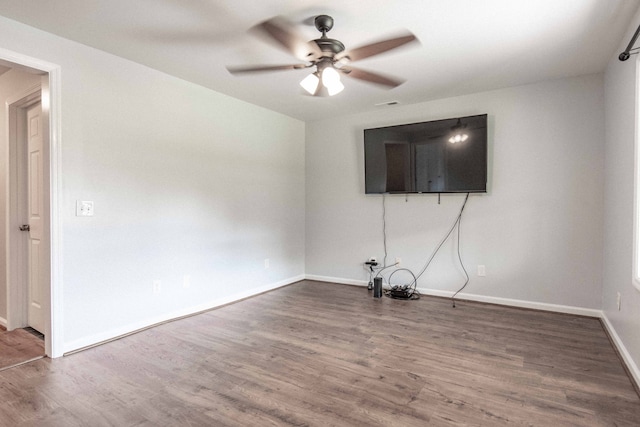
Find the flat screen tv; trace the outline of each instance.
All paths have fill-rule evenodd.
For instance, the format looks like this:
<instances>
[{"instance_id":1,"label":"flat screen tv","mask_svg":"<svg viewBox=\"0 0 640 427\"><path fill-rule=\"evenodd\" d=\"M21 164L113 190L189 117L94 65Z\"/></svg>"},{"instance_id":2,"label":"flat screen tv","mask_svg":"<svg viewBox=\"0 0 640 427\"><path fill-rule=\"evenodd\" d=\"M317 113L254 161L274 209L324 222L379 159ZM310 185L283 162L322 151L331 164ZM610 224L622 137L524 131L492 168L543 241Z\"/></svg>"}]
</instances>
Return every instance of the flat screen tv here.
<instances>
[{"instance_id":1,"label":"flat screen tv","mask_svg":"<svg viewBox=\"0 0 640 427\"><path fill-rule=\"evenodd\" d=\"M370 194L393 193L431 193L486 192L487 176L487 114L369 129L364 129L365 173L365 193Z\"/></svg>"}]
</instances>

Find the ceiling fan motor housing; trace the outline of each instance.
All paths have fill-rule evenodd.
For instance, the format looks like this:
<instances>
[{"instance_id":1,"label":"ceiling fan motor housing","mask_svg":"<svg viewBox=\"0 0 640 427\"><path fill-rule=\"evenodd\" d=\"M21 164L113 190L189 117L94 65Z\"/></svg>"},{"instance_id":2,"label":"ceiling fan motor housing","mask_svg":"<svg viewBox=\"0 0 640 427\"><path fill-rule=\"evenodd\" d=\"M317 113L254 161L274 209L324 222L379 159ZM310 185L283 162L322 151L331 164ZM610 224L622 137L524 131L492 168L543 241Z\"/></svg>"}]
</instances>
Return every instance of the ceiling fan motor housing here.
<instances>
[{"instance_id":1,"label":"ceiling fan motor housing","mask_svg":"<svg viewBox=\"0 0 640 427\"><path fill-rule=\"evenodd\" d=\"M323 52L330 53L332 56L341 52L345 50L345 46L339 41L334 39L326 38L322 38L318 39L313 40Z\"/></svg>"}]
</instances>

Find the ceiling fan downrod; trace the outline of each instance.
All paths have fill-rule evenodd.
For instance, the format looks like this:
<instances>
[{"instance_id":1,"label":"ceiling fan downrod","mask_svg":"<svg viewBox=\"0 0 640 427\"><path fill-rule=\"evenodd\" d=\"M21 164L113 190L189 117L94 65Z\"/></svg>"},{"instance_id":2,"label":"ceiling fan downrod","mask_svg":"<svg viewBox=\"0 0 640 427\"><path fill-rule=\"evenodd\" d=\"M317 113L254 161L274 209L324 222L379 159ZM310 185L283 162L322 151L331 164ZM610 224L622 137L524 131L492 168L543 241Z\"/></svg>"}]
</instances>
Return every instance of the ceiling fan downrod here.
<instances>
[{"instance_id":1,"label":"ceiling fan downrod","mask_svg":"<svg viewBox=\"0 0 640 427\"><path fill-rule=\"evenodd\" d=\"M334 21L332 17L327 15L318 15L314 21L316 29L322 33L321 38L313 40L323 53L328 53L330 57L344 51L346 47L339 41L334 39L328 38L326 34L333 28Z\"/></svg>"}]
</instances>

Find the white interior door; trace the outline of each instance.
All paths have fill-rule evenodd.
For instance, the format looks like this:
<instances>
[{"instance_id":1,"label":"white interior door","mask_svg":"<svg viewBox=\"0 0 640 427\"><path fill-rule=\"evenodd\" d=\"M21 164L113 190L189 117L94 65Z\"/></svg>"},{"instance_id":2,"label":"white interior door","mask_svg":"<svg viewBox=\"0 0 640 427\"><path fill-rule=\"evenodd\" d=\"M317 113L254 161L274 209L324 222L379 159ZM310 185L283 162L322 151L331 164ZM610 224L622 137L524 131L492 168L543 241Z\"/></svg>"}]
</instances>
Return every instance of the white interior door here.
<instances>
[{"instance_id":1,"label":"white interior door","mask_svg":"<svg viewBox=\"0 0 640 427\"><path fill-rule=\"evenodd\" d=\"M45 332L44 298L46 297L46 273L43 269L46 255L44 237L44 195L43 150L43 129L41 104L37 103L27 110L27 134L28 150L27 154L28 198L28 257L28 325L43 333Z\"/></svg>"}]
</instances>

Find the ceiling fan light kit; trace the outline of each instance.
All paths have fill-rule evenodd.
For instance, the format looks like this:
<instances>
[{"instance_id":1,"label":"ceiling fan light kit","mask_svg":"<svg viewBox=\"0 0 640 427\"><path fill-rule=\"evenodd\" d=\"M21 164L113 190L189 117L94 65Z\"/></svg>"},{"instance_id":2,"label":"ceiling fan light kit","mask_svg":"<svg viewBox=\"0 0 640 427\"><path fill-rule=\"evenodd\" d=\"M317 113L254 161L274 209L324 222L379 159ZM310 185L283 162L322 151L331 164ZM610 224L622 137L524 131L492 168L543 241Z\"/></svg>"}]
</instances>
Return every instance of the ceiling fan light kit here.
<instances>
[{"instance_id":1,"label":"ceiling fan light kit","mask_svg":"<svg viewBox=\"0 0 640 427\"><path fill-rule=\"evenodd\" d=\"M256 27L261 30L281 47L307 63L302 64L252 66L248 67L227 67L228 71L233 74L308 68L315 67L315 71L303 79L300 84L311 96L332 96L341 92L345 88L340 78L341 74L370 83L381 85L390 88L396 87L405 81L369 71L347 66L348 63L380 54L417 40L415 36L410 33L397 37L369 44L346 52L343 42L327 37L327 32L333 28L334 19L327 15L319 15L314 19L315 28L323 34L320 38L306 42L297 32L293 26L283 19L278 17L265 21Z\"/></svg>"},{"instance_id":2,"label":"ceiling fan light kit","mask_svg":"<svg viewBox=\"0 0 640 427\"><path fill-rule=\"evenodd\" d=\"M338 71L330 64L323 67L318 63L318 71L311 74L301 81L300 84L310 95L317 95L320 89L323 87L327 90L328 95L332 96L340 92L345 88L341 81Z\"/></svg>"}]
</instances>

